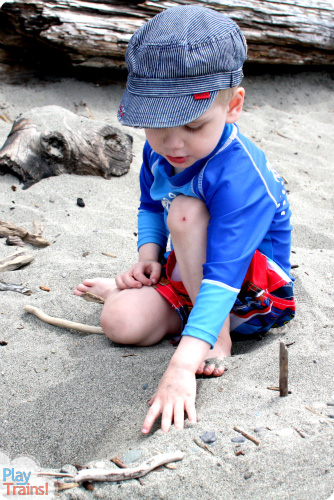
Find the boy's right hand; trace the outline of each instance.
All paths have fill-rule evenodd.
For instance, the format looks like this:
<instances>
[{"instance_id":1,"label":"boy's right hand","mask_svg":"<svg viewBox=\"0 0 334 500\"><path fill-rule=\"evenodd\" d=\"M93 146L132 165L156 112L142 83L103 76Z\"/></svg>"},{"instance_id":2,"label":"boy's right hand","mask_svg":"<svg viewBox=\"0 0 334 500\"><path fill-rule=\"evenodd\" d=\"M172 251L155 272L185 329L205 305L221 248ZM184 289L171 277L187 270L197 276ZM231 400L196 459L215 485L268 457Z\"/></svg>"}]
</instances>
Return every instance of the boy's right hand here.
<instances>
[{"instance_id":1,"label":"boy's right hand","mask_svg":"<svg viewBox=\"0 0 334 500\"><path fill-rule=\"evenodd\" d=\"M124 273L116 277L115 279L117 287L121 290L133 288L140 288L143 286L151 286L157 283L160 277L161 271L161 264L154 260L144 260L137 263Z\"/></svg>"}]
</instances>

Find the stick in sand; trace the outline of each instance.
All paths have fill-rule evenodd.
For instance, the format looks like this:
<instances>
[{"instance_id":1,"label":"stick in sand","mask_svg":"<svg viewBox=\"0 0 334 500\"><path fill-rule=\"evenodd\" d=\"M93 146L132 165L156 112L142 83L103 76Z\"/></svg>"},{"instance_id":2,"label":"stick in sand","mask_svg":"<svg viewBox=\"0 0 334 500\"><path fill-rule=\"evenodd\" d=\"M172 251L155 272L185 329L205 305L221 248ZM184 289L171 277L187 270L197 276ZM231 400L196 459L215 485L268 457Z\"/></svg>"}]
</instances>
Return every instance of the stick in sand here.
<instances>
[{"instance_id":1,"label":"stick in sand","mask_svg":"<svg viewBox=\"0 0 334 500\"><path fill-rule=\"evenodd\" d=\"M81 483L85 481L117 481L140 478L159 466L172 462L178 461L184 459L184 453L180 451L179 451L157 455L149 459L138 466L133 468L117 469L108 470L106 469L84 469L78 472L78 474L74 476L73 481L77 483ZM49 473L40 473L39 475L47 476ZM54 476L54 473L49 474Z\"/></svg>"},{"instance_id":2,"label":"stick in sand","mask_svg":"<svg viewBox=\"0 0 334 500\"><path fill-rule=\"evenodd\" d=\"M240 427L234 426L233 429L237 432L238 432L258 446L260 445L260 441L256 439L256 438L239 428Z\"/></svg>"},{"instance_id":3,"label":"stick in sand","mask_svg":"<svg viewBox=\"0 0 334 500\"><path fill-rule=\"evenodd\" d=\"M288 352L286 347L284 343L280 341L279 367L280 365L279 383L280 397L284 397L288 396Z\"/></svg>"},{"instance_id":4,"label":"stick in sand","mask_svg":"<svg viewBox=\"0 0 334 500\"><path fill-rule=\"evenodd\" d=\"M25 311L34 315L41 320L45 322L54 326L70 329L87 333L98 334L104 334L104 333L101 327L97 327L65 320L61 318L53 317L49 316L39 309L31 305L27 305L23 307Z\"/></svg>"}]
</instances>

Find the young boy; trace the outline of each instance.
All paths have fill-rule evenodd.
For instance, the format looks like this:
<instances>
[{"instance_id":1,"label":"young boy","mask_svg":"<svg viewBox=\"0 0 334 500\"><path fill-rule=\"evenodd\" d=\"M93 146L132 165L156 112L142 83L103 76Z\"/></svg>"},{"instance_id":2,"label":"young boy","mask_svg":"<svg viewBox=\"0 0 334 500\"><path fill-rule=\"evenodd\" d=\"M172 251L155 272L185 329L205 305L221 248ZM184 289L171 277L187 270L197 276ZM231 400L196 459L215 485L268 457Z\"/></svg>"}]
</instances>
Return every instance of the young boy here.
<instances>
[{"instance_id":1,"label":"young boy","mask_svg":"<svg viewBox=\"0 0 334 500\"><path fill-rule=\"evenodd\" d=\"M246 42L238 26L226 16L206 8L186 5L168 9L154 17L134 34L127 49L128 82L118 113L119 120L125 125L144 128L146 136L140 177L141 199L138 220L139 261L115 280L101 279L83 281L74 293L78 295L88 291L106 298L100 322L107 336L117 343L147 346L157 343L167 334L182 335L180 342L158 387L143 425L142 432L146 435L161 413L161 429L167 433L173 421L176 428L183 428L185 411L190 422L195 422L196 374L219 376L224 372L223 359L231 354L230 330L244 333L267 332L271 326L281 326L295 315L289 259L291 235L290 212L283 181L268 163L263 153L240 133L235 123L242 112L245 90L239 86L242 78L242 66L246 58ZM169 234L173 251L165 254ZM168 257L165 265L160 264L164 255Z\"/></svg>"}]
</instances>

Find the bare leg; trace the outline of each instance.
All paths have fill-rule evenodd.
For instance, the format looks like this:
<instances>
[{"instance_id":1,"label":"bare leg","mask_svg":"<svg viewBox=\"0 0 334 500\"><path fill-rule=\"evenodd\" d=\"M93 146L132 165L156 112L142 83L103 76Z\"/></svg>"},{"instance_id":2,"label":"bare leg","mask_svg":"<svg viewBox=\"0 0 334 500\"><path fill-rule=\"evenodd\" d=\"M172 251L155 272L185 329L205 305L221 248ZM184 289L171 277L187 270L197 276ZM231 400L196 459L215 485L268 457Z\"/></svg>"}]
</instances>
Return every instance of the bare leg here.
<instances>
[{"instance_id":1,"label":"bare leg","mask_svg":"<svg viewBox=\"0 0 334 500\"><path fill-rule=\"evenodd\" d=\"M74 292L77 296L85 292L89 292L103 297L105 301L101 316L101 325L107 337L113 341L122 344L132 344L140 346L147 346L155 344L161 340L166 334L179 334L181 329L181 322L179 317L176 312L164 298L153 288L148 286L144 286L139 289L134 289L119 290L116 286L114 280L101 278L91 280L87 280L80 284Z\"/></svg>"},{"instance_id":2,"label":"bare leg","mask_svg":"<svg viewBox=\"0 0 334 500\"><path fill-rule=\"evenodd\" d=\"M205 205L202 201L196 198L181 195L173 200L168 217L168 224L172 239L181 278L186 288L193 303L194 303L198 294L203 275L202 267L206 260L207 227L209 219L209 214ZM231 354L231 348L230 327L229 318L227 318L220 333L215 346L210 352L208 358L199 367L196 373L208 375L219 376L224 372L223 360Z\"/></svg>"}]
</instances>

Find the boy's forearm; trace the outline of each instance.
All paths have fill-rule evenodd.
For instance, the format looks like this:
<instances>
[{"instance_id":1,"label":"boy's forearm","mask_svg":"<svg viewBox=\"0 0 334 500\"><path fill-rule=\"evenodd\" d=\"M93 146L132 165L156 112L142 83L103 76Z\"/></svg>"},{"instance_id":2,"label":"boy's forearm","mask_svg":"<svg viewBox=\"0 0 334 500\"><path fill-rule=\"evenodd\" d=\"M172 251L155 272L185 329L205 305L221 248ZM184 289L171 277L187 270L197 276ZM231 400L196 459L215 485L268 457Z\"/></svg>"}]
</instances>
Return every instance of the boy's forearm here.
<instances>
[{"instance_id":1,"label":"boy's forearm","mask_svg":"<svg viewBox=\"0 0 334 500\"><path fill-rule=\"evenodd\" d=\"M154 243L146 243L139 248L139 261L150 261L152 260L158 262L162 251L162 249L158 244Z\"/></svg>"},{"instance_id":2,"label":"boy's forearm","mask_svg":"<svg viewBox=\"0 0 334 500\"><path fill-rule=\"evenodd\" d=\"M195 374L200 365L206 357L210 349L210 344L200 339L194 337L188 336L183 336L176 351L171 359L169 366L171 367L174 366L182 367L194 373Z\"/></svg>"}]
</instances>

